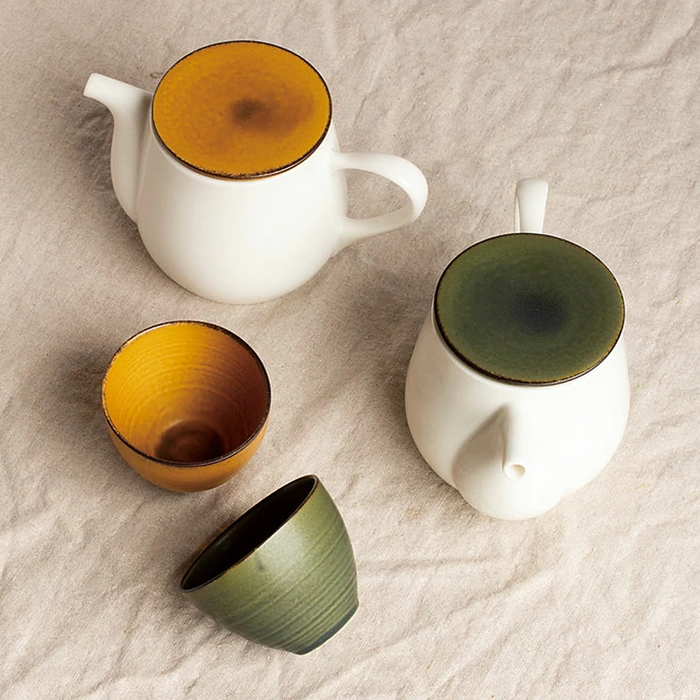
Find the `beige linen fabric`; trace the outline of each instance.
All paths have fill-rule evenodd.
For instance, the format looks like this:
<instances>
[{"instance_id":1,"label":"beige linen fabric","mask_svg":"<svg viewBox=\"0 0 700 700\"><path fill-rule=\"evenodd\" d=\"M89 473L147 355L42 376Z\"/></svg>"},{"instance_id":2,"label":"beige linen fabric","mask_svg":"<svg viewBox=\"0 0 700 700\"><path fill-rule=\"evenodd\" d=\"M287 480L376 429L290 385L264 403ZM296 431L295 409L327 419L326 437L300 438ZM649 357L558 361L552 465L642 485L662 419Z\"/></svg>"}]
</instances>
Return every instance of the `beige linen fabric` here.
<instances>
[{"instance_id":1,"label":"beige linen fabric","mask_svg":"<svg viewBox=\"0 0 700 700\"><path fill-rule=\"evenodd\" d=\"M64 699L177 698L555 699L690 700L700 697L700 552L699 432L697 426L699 315L700 24L698 5L688 0L510 0L206 2L202 0L34 3L4 0L0 28L0 339L0 698ZM112 193L109 171L111 116L80 93L93 70L151 90L173 61L198 46L233 38L253 38L285 45L309 59L325 76L333 96L335 121L343 149L384 151L408 157L424 171L431 187L428 205L418 223L343 250L306 286L279 300L256 306L226 306L195 297L168 279L152 262ZM625 291L633 407L624 443L597 480L538 519L513 524L477 514L425 464L411 441L403 411L403 383L410 354L440 272L454 255L477 240L511 229L514 182L529 175L551 182L545 229L586 246L609 264ZM177 318L204 319L230 328L253 345L269 369L274 395L269 431L255 460L225 486L185 497L152 487L124 465L109 441L100 412L100 378L113 351L126 337L151 324ZM361 604L356 616L340 634L309 656L299 657L253 645L217 627L178 594L178 581L197 548L270 491L305 472L318 474L338 503L356 548ZM354 215L379 214L402 200L392 187L370 176L353 176L350 183Z\"/></svg>"}]
</instances>

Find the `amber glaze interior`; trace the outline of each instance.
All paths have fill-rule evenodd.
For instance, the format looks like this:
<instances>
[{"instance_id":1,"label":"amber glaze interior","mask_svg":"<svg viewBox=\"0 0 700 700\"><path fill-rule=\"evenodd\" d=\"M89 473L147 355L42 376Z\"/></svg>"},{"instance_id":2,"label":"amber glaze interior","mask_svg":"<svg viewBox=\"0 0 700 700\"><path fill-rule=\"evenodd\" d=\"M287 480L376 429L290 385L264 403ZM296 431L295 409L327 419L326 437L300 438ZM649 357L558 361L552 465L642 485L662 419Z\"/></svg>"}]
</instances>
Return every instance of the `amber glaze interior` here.
<instances>
[{"instance_id":1,"label":"amber glaze interior","mask_svg":"<svg viewBox=\"0 0 700 700\"><path fill-rule=\"evenodd\" d=\"M259 42L241 41L217 44L200 49L184 57L165 73L155 92L152 109L155 131L167 149L187 165L209 174L232 178L248 178L264 176L290 168L312 153L324 137L330 125L331 103L327 86L316 70L302 58L283 48Z\"/></svg>"},{"instance_id":2,"label":"amber glaze interior","mask_svg":"<svg viewBox=\"0 0 700 700\"><path fill-rule=\"evenodd\" d=\"M257 356L241 339L221 328L198 322L173 322L146 330L126 342L113 358L103 382L103 404L107 418L118 437L142 454L165 462L190 465L208 463L224 458L240 449L259 432L269 413L270 391L267 375Z\"/></svg>"}]
</instances>

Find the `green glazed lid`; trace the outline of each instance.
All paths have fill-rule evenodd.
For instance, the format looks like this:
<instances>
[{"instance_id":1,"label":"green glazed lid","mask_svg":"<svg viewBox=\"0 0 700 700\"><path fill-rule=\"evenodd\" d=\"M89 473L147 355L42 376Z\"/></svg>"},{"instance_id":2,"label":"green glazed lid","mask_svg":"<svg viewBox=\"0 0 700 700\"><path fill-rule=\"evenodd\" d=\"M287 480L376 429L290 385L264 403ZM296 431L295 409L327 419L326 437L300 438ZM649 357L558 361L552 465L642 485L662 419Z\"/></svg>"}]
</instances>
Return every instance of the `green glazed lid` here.
<instances>
[{"instance_id":1,"label":"green glazed lid","mask_svg":"<svg viewBox=\"0 0 700 700\"><path fill-rule=\"evenodd\" d=\"M439 333L456 356L478 371L497 379L522 384L551 384L575 378L598 365L613 349L622 331L625 313L622 293L613 275L600 260L580 246L560 238L543 234L517 233L494 237L475 244L456 257L447 267L438 284L433 305Z\"/></svg>"}]
</instances>

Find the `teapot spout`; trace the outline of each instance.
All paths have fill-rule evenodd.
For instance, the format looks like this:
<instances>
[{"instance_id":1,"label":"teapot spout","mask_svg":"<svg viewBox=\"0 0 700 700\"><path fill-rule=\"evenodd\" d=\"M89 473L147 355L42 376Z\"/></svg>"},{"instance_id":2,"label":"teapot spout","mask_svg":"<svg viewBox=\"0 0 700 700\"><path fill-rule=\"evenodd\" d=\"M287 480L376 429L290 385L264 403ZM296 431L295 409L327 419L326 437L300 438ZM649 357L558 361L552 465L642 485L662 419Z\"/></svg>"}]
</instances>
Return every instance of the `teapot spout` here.
<instances>
[{"instance_id":1,"label":"teapot spout","mask_svg":"<svg viewBox=\"0 0 700 700\"><path fill-rule=\"evenodd\" d=\"M101 103L109 109L114 119L114 129L111 152L111 173L114 190L118 200L125 212L132 220L136 221L137 202L140 166L145 133L147 128L149 108L151 103L152 95L146 91L100 74L92 74L88 80L83 95Z\"/></svg>"},{"instance_id":2,"label":"teapot spout","mask_svg":"<svg viewBox=\"0 0 700 700\"><path fill-rule=\"evenodd\" d=\"M542 449L545 433L541 426L535 425L528 414L513 406L505 406L464 444L455 461L453 471L453 482L468 503L478 510L492 517L513 520L529 518L545 512L553 507L562 497L560 476L549 462L547 452Z\"/></svg>"}]
</instances>

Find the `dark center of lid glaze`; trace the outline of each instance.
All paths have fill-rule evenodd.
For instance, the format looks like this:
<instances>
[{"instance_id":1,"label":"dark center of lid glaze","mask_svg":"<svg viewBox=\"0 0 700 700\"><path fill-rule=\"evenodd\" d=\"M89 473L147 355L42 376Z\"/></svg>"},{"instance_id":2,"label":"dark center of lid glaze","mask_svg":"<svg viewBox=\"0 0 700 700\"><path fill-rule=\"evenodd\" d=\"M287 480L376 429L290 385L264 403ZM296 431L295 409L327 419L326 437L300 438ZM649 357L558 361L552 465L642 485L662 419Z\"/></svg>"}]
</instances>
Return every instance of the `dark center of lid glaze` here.
<instances>
[{"instance_id":1,"label":"dark center of lid glaze","mask_svg":"<svg viewBox=\"0 0 700 700\"><path fill-rule=\"evenodd\" d=\"M621 334L624 321L624 302L619 286L609 269L596 257L576 244L550 235L522 233L503 235L480 242L461 253L448 266L439 281L435 297L435 313L438 330L450 348L457 356L475 369L494 378L521 384L551 384L574 378L597 366L612 350Z\"/></svg>"}]
</instances>

